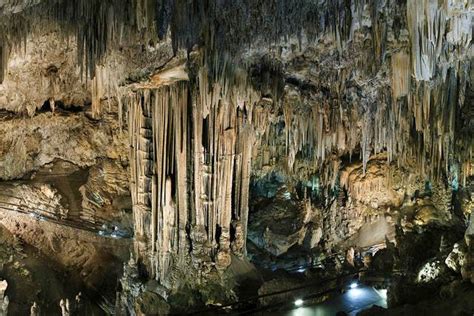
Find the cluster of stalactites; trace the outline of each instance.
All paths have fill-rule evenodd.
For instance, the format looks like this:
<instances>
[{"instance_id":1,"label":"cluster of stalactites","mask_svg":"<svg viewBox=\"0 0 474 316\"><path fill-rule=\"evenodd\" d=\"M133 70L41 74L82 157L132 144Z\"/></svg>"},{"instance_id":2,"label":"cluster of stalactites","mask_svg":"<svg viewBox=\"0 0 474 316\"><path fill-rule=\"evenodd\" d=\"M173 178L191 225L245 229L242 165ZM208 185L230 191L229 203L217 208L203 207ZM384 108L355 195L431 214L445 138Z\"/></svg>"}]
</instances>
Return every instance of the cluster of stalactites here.
<instances>
[{"instance_id":1,"label":"cluster of stalactites","mask_svg":"<svg viewBox=\"0 0 474 316\"><path fill-rule=\"evenodd\" d=\"M391 138L386 146L390 162L396 157L402 163L414 158L423 175L430 177L438 177L442 172L449 176L449 166L453 164L469 165L472 158L472 141L468 136L467 143L455 137L460 128L459 113L465 101L465 93L469 77L470 60L472 56L470 45L472 38L472 24L474 12L465 1L438 1L430 0L420 1L410 0L407 4L407 24L410 36L410 49L396 52L391 56L392 80L392 100L387 122ZM464 178L467 172L463 172Z\"/></svg>"},{"instance_id":2,"label":"cluster of stalactites","mask_svg":"<svg viewBox=\"0 0 474 316\"><path fill-rule=\"evenodd\" d=\"M83 0L72 1L64 0L45 0L36 5L26 8L20 12L0 16L0 30L2 34L0 38L0 47L11 47L16 48L26 44L26 39L38 29L48 28L52 25L58 25L65 38L75 37L78 49L78 63L84 75L94 78L96 68L102 61L107 52L127 43L136 44L139 37L144 43L158 39L155 25L156 17L160 11L160 0ZM1 65L3 74L8 64L4 61ZM11 50L6 50L3 57L7 60Z\"/></svg>"},{"instance_id":3,"label":"cluster of stalactites","mask_svg":"<svg viewBox=\"0 0 474 316\"><path fill-rule=\"evenodd\" d=\"M12 50L19 50L22 48L26 49L27 37L31 30L29 21L21 16L18 17L8 16L0 18L0 84L2 83L6 74L8 66L8 61Z\"/></svg>"},{"instance_id":4,"label":"cluster of stalactites","mask_svg":"<svg viewBox=\"0 0 474 316\"><path fill-rule=\"evenodd\" d=\"M253 105L258 101L258 95L250 87L245 73L235 68L231 77L225 69L232 66L225 63L214 69L220 69L220 73L212 72L215 77L209 78L210 71L202 65L198 72L195 86L189 81L180 81L157 87L141 88L131 95L127 103L129 120L131 187L135 226L136 251L138 258L144 262L152 276L167 286L173 286L173 271L188 268L190 258L195 269L204 269L203 265L214 264L218 269L225 268L230 264L230 254L242 255L245 251L245 241L247 222L252 149L256 141L256 131L263 119Z\"/></svg>"},{"instance_id":5,"label":"cluster of stalactites","mask_svg":"<svg viewBox=\"0 0 474 316\"><path fill-rule=\"evenodd\" d=\"M465 94L469 79L470 63L473 57L471 45L472 39L472 28L474 16L473 6L467 2L458 0L428 0L422 1L410 0L407 4L407 19L411 42L411 78L407 77L406 62L406 55L392 57L393 89L393 103L401 102L400 97L407 96L407 104L408 118L414 118L414 131L412 136L416 155L423 174L434 177L442 173L449 174L449 166L453 164L469 165L472 158L472 140L468 138L468 143L463 143L457 139L457 132L462 128L455 125L460 123L459 117L461 109L465 102ZM413 79L407 91L404 87L406 79ZM409 130L399 128L397 135L407 134ZM399 117L396 122L408 121Z\"/></svg>"},{"instance_id":6,"label":"cluster of stalactites","mask_svg":"<svg viewBox=\"0 0 474 316\"><path fill-rule=\"evenodd\" d=\"M117 100L117 106L119 125L120 130L122 131L124 118L124 107L122 103L123 95L127 89L120 86L121 78L120 68L118 68L113 64L105 63L105 65L97 65L95 69L95 76L89 81L91 89L91 114L94 119L100 119L105 111L112 111L113 100Z\"/></svg>"},{"instance_id":7,"label":"cluster of stalactites","mask_svg":"<svg viewBox=\"0 0 474 316\"><path fill-rule=\"evenodd\" d=\"M267 44L277 42L290 37L302 38L303 34L308 38L313 40L323 33L329 32L341 42L349 38L351 30L353 11L370 0L336 1L288 0L249 1L245 0L219 1L211 0L197 1L175 0L45 0L36 5L29 7L18 13L0 16L0 28L5 35L0 41L15 45L24 41L35 28L58 23L66 36L75 36L78 46L78 61L84 72L93 78L97 65L108 51L122 45L139 43L147 45L151 42L162 39L170 30L174 49L191 49L197 44L204 48L209 68L215 56L231 55L237 58L240 53L254 41L263 41Z\"/></svg>"},{"instance_id":8,"label":"cluster of stalactites","mask_svg":"<svg viewBox=\"0 0 474 316\"><path fill-rule=\"evenodd\" d=\"M425 0L421 1L415 0L409 0L407 3L407 13L408 25L411 41L413 74L416 80L430 81L436 77L438 73L446 73L447 68L454 62L453 57L468 53L472 38L472 26L474 15L472 4L468 4L468 1L460 0Z\"/></svg>"},{"instance_id":9,"label":"cluster of stalactites","mask_svg":"<svg viewBox=\"0 0 474 316\"><path fill-rule=\"evenodd\" d=\"M8 43L6 41L2 40L0 40L0 83L3 82L7 68L8 59L9 51Z\"/></svg>"},{"instance_id":10,"label":"cluster of stalactites","mask_svg":"<svg viewBox=\"0 0 474 316\"><path fill-rule=\"evenodd\" d=\"M326 162L358 150L365 171L368 161L372 155L386 151L388 162L396 161L399 165L416 163L421 175L434 179L442 174L450 175L449 165L458 164L463 166L460 171L464 178L470 174L473 149L472 137L460 134L459 117L462 107L466 102L465 93L469 80L470 60L473 54L470 48L472 25L465 21L472 21L473 14L463 1L412 1L408 2L407 20L411 41L410 47L395 47L385 53L390 59L391 79L387 84L391 86L391 94L386 84L382 82L374 95L368 95L352 104L346 101L354 98L350 91L344 89L350 76L339 75L339 85L344 88L340 91L331 91L332 98L313 100L304 97L288 95L283 105L284 128L288 169L292 171L297 157L314 161L322 170L329 170L332 175L326 180L334 184L334 172ZM281 127L276 123L273 128L277 130ZM271 139L266 141L269 147Z\"/></svg>"},{"instance_id":11,"label":"cluster of stalactites","mask_svg":"<svg viewBox=\"0 0 474 316\"><path fill-rule=\"evenodd\" d=\"M357 105L366 109L360 112L345 102L335 106L329 102L312 102L300 97L284 102L283 107L285 141L288 169L292 172L297 155L301 159L309 159L322 168L331 160L358 151L363 164L364 171L371 156L386 151L388 163L395 161L402 165L412 165L416 163L421 174L426 177L435 178L444 173L448 176L450 164L459 164L466 167L461 170L463 177L469 176L469 169L473 151L472 137L456 136L460 126L456 126L466 87L466 64L461 63L459 69L450 68L444 79L434 83L411 81L406 64L397 67L399 60L407 60L407 55L396 54L392 63L394 74L392 85L392 93L387 93L380 89L376 100L365 100L378 105L371 107L362 102ZM272 136L265 140L267 147L271 147ZM270 127L275 130L281 129L276 123ZM333 183L334 175L326 179ZM277 130L267 135L278 134Z\"/></svg>"},{"instance_id":12,"label":"cluster of stalactites","mask_svg":"<svg viewBox=\"0 0 474 316\"><path fill-rule=\"evenodd\" d=\"M331 101L313 102L298 97L283 101L284 133L285 142L287 170L290 174L294 172L294 166L297 159L303 159L311 161L319 167L311 170L320 172L324 184L335 184L339 166L337 162L339 157L345 154L351 155L362 147L364 154L364 159L368 159L368 153L372 152L373 128L373 122L368 115L360 115L354 108L342 111L335 111ZM272 148L272 135L278 131L268 133L269 137L264 139L263 144L268 147ZM270 125L270 130L280 129L279 124ZM357 123L362 121L362 127Z\"/></svg>"}]
</instances>

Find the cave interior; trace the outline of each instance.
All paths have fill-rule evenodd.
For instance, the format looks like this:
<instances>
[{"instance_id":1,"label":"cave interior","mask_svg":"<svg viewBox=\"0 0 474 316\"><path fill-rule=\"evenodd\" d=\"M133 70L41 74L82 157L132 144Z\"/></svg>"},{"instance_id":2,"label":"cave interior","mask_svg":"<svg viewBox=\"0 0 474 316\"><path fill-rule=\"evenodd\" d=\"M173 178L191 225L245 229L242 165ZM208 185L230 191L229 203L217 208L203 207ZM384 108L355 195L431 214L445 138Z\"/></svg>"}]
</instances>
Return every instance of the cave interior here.
<instances>
[{"instance_id":1,"label":"cave interior","mask_svg":"<svg viewBox=\"0 0 474 316\"><path fill-rule=\"evenodd\" d=\"M474 1L463 0L0 0L0 315L164 315L169 314L366 315L474 315Z\"/></svg>"}]
</instances>

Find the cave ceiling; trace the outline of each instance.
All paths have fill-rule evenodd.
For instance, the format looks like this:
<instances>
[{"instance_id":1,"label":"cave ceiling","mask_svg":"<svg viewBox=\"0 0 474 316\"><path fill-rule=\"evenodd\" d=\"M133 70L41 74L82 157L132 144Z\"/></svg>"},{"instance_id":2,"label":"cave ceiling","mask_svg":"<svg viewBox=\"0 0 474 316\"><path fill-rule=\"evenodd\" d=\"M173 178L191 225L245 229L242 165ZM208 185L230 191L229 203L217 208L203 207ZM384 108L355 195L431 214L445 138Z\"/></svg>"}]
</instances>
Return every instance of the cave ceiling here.
<instances>
[{"instance_id":1,"label":"cave ceiling","mask_svg":"<svg viewBox=\"0 0 474 316\"><path fill-rule=\"evenodd\" d=\"M1 20L2 34L2 73L7 72L9 60L13 63L12 72L22 64L33 69L42 80L59 81L68 89L44 88L40 95L31 96L31 92L26 90L23 98L2 103L5 109L30 111L51 94L66 103L88 102L88 88L83 81L64 78L63 73L75 72L78 79L87 77L96 81L102 77L114 78L122 87L133 81L146 79L167 62L166 55L174 56L184 50L190 52L199 47L202 61L209 71L213 80L232 75L233 69L243 67L251 75L256 74L252 83L263 96L270 96L277 103L292 103L290 107L301 116L303 112L324 112L324 131L296 125L304 124L297 115L285 123L300 132L287 131L288 145L293 156L305 151L310 153L311 159L323 162L332 154L350 154L360 146L359 154L366 163L370 154L386 150L390 161L395 159L408 160L414 157L405 157L422 146L424 155L418 155L417 162L427 174L434 174L454 160L461 164L461 170L466 170L473 148L454 135L458 133L469 134L469 130L456 126L453 121L462 111L453 111L470 105L472 46L472 5L465 1L448 1L433 6L431 2L361 1L267 1L255 3L244 1L195 2L177 1L16 1L4 2ZM45 51L41 45L26 45L28 41L37 39L36 33L46 31L56 46L66 45L68 50L60 49L49 60L44 58L34 64L26 62L28 54L37 55ZM123 62L144 48L154 60L134 57L135 65L131 66ZM26 77L20 69L16 81L26 81L36 75L30 72ZM78 72L72 58L64 58L64 54L75 55ZM144 65L162 59L154 68ZM96 70L104 66L103 74L96 76ZM349 133L342 135L341 128Z\"/></svg>"}]
</instances>

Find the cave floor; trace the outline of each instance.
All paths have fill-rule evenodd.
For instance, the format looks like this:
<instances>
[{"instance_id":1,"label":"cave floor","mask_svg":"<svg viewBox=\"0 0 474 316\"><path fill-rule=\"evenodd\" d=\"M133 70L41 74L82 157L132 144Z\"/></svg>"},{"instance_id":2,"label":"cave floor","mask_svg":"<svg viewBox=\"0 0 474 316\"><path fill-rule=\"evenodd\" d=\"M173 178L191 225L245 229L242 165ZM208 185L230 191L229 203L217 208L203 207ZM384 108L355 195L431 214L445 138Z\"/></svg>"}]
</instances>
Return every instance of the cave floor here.
<instances>
[{"instance_id":1,"label":"cave floor","mask_svg":"<svg viewBox=\"0 0 474 316\"><path fill-rule=\"evenodd\" d=\"M0 239L1 243L0 260L1 266L0 277L8 282L6 293L10 300L9 309L9 313L13 315L24 315L29 314L30 307L34 301L41 305L41 312L47 315L60 315L59 301L63 298L67 297L72 298L80 292L82 292L85 305L88 315L101 315L103 314L98 306L87 298L87 290L79 277L65 270L53 260L45 256L35 248L24 243L21 239L14 236L6 229L2 225L0 228Z\"/></svg>"},{"instance_id":2,"label":"cave floor","mask_svg":"<svg viewBox=\"0 0 474 316\"><path fill-rule=\"evenodd\" d=\"M351 289L332 298L322 303L310 306L303 306L295 308L294 309L282 312L277 312L273 315L290 316L328 316L337 315L335 314L342 311L350 315L357 315L358 312L376 305L385 308L387 307L387 303L386 296L383 291L377 290L369 286L361 285L356 288Z\"/></svg>"},{"instance_id":3,"label":"cave floor","mask_svg":"<svg viewBox=\"0 0 474 316\"><path fill-rule=\"evenodd\" d=\"M82 293L82 310L84 315L104 315L104 311L99 307L104 297L110 300L114 295L116 280L121 273L121 266L129 247L128 240L104 237L90 231L78 229L45 220L39 220L29 215L16 212L3 212L0 217L0 278L8 281L8 287L5 294L10 298L9 312L13 315L27 315L34 300L41 306L41 313L47 315L61 315L59 304L60 300L66 298L73 301L78 292ZM104 278L106 270L109 277Z\"/></svg>"}]
</instances>

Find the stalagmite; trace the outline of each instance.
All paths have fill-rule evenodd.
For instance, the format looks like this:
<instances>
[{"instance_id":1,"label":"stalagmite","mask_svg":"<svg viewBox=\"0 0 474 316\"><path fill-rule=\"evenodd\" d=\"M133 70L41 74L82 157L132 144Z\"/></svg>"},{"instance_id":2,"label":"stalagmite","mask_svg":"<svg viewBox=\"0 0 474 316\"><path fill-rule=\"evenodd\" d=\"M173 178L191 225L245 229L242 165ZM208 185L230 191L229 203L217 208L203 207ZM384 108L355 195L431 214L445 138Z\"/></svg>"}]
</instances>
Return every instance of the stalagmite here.
<instances>
[{"instance_id":1,"label":"stalagmite","mask_svg":"<svg viewBox=\"0 0 474 316\"><path fill-rule=\"evenodd\" d=\"M61 299L60 304L59 302L60 309L61 307L61 312L62 316L69 316L71 315L70 304L69 299Z\"/></svg>"},{"instance_id":2,"label":"stalagmite","mask_svg":"<svg viewBox=\"0 0 474 316\"><path fill-rule=\"evenodd\" d=\"M96 119L100 117L102 109L101 108L101 99L104 93L104 81L107 76L104 72L104 68L99 65L96 69L94 78L91 81L92 104L92 117Z\"/></svg>"},{"instance_id":3,"label":"stalagmite","mask_svg":"<svg viewBox=\"0 0 474 316\"><path fill-rule=\"evenodd\" d=\"M0 280L0 316L7 316L8 314L9 298L6 294L5 296L5 292L8 286L8 282L6 280L2 280L1 282Z\"/></svg>"},{"instance_id":4,"label":"stalagmite","mask_svg":"<svg viewBox=\"0 0 474 316\"><path fill-rule=\"evenodd\" d=\"M40 308L36 302L34 302L30 309L30 316L40 316Z\"/></svg>"},{"instance_id":5,"label":"stalagmite","mask_svg":"<svg viewBox=\"0 0 474 316\"><path fill-rule=\"evenodd\" d=\"M352 247L348 249L346 253L346 262L350 265L354 267L355 265L355 249Z\"/></svg>"}]
</instances>

